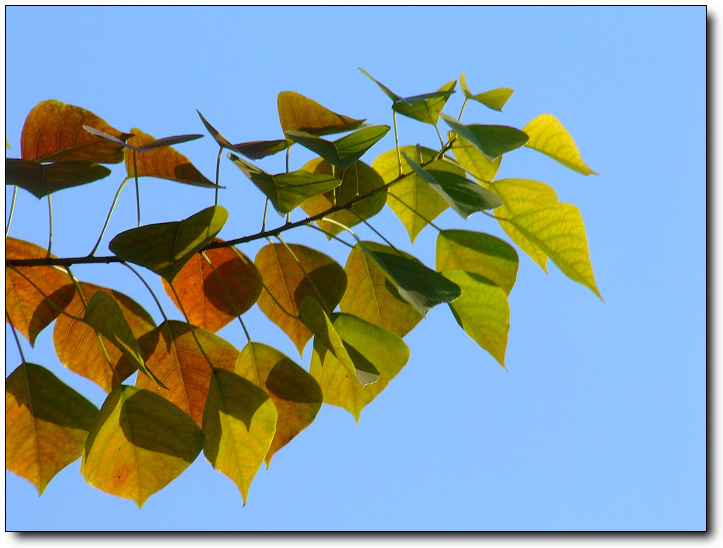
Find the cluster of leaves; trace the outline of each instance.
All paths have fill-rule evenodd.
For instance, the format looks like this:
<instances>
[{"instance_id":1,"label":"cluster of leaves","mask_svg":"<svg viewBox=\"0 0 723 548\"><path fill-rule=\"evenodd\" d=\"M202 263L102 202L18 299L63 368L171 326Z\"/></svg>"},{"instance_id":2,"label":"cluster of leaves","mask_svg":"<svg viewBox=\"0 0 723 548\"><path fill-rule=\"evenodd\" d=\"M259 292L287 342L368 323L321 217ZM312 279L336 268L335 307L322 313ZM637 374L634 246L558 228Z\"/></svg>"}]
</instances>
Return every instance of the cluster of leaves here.
<instances>
[{"instance_id":1,"label":"cluster of leaves","mask_svg":"<svg viewBox=\"0 0 723 548\"><path fill-rule=\"evenodd\" d=\"M39 333L54 322L53 341L58 358L68 369L97 383L108 394L100 410L44 367L25 361L16 369L6 379L6 468L34 483L40 494L61 468L82 457L81 472L91 486L141 504L174 479L202 452L211 465L235 482L245 500L256 470L313 421L323 403L344 407L356 418L409 361L409 350L403 339L433 306L447 304L461 328L504 367L509 321L508 296L518 275L518 253L509 243L487 233L437 228L433 220L449 207L465 219L479 211L498 221L513 242L545 270L548 257L569 277L599 294L593 277L582 219L576 206L559 202L555 190L541 182L519 179L495 179L503 155L526 145L585 175L593 173L583 162L571 137L555 117L543 113L521 130L501 125L466 124L442 112L457 83L453 80L432 93L402 98L367 74L391 100L395 137L397 113L435 127L441 147L397 146L366 164L360 158L392 128L338 114L295 92L281 92L277 101L283 139L231 144L198 112L204 127L231 159L282 216L300 207L307 217L267 230L251 235L224 241L218 238L229 214L218 202L219 182L206 179L187 158L171 147L203 135L184 135L157 140L136 128L124 134L91 112L53 100L40 103L28 115L21 136L21 159L6 159L6 182L42 198L58 191L99 180L111 172L104 164L125 162L127 180L153 176L216 190L216 204L180 221L142 225L138 198L138 226L117 234L108 243L112 255L79 257L55 258L49 249L6 235L6 320L33 345ZM144 267L162 278L164 288L186 321L169 320L155 295L163 320L160 325L133 299L112 289L77 280L70 268L73 264L120 262L143 280L131 264ZM299 352L314 338L308 371L275 348L251 340L240 350L215 334L231 321L244 315L254 304L292 340ZM433 269L379 235L384 242L360 240L351 227L368 221L388 205L406 227L411 243L427 225L438 230L435 265ZM282 240L280 233L311 224L352 248L343 267L321 251ZM508 87L473 95L462 76L459 82L465 99L500 111L513 92ZM250 162L286 150L287 172L272 175ZM319 155L298 170L288 171L289 149L297 144ZM252 261L236 246L263 237L269 240ZM448 127L446 141L438 129L440 118ZM346 231L356 240L353 246L339 237ZM134 386L123 383L138 370ZM326 136L341 133L346 135L333 141Z\"/></svg>"}]
</instances>

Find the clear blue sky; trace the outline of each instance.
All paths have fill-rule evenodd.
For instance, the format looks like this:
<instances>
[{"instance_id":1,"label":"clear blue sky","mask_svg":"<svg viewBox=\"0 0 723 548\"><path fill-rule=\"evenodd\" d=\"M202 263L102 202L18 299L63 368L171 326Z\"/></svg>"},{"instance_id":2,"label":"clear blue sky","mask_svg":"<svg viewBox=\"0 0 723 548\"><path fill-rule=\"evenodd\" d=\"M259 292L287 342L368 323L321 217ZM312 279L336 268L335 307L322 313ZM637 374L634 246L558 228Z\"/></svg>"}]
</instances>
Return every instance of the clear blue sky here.
<instances>
[{"instance_id":1,"label":"clear blue sky","mask_svg":"<svg viewBox=\"0 0 723 548\"><path fill-rule=\"evenodd\" d=\"M574 137L586 163L601 176L584 177L529 149L508 155L498 176L543 180L583 213L596 280L606 303L551 265L549 276L523 254L517 283L510 297L512 316L505 371L458 327L448 309L439 306L406 338L412 359L388 388L363 412L358 426L347 412L325 404L314 423L257 473L245 508L234 483L210 467L203 455L179 478L147 501L144 508L89 487L79 473L79 460L62 471L39 498L32 484L6 471L6 526L7 530L701 530L706 527L706 15L705 7L637 8L386 8L96 8L8 7L6 13L6 133L16 158L24 119L34 105L49 98L88 108L122 131L137 127L157 137L204 132L196 108L232 142L281 137L275 101L279 91L294 90L344 114L391 126L390 101L356 67L362 67L402 96L429 92L464 73L473 93L504 86L516 90L502 114L468 103L464 121L522 126L542 112L556 115ZM87 253L94 243L125 170L120 164L104 182L54 194L55 229L53 252L60 256ZM213 203L213 192L154 179L142 179L144 222L179 220ZM222 202L231 217L220 236L228 239L259 230L263 197L228 161L221 166ZM10 235L47 244L47 203L21 190ZM99 406L103 390L63 368L53 353L51 328L42 333L34 349L24 346L28 360L46 366ZM160 320L138 282L118 267L77 266L76 276L129 293ZM435 232L428 227L412 247L398 219L387 209L372 223L427 263L433 264ZM285 336L254 307L245 317L254 339L272 344L306 367L311 351L302 359ZM210 137L177 147L210 179L214 176L217 145ZM439 218L441 224L502 235L499 225L478 214L466 223L449 210ZM130 185L125 189L109 231L133 227L135 199ZM436 143L432 129L400 118L401 143ZM344 265L346 250L307 232L289 234L289 241L320 247ZM241 349L246 340L236 322L220 332ZM15 345L6 339L6 375L21 362ZM368 162L395 145L390 134L365 157ZM283 171L283 155L259 163L269 172ZM459 113L461 92L449 101L446 112ZM295 150L291 160L298 168L306 158ZM242 250L252 256L260 246L250 245Z\"/></svg>"}]
</instances>

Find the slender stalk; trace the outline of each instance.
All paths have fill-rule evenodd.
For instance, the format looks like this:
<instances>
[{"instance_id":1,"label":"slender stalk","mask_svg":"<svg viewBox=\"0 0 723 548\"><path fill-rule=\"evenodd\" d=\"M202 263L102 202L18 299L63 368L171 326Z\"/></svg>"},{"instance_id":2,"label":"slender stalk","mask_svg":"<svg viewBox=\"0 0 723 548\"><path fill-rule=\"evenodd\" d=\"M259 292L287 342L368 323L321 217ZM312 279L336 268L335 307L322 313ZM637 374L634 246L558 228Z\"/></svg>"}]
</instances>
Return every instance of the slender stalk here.
<instances>
[{"instance_id":1,"label":"slender stalk","mask_svg":"<svg viewBox=\"0 0 723 548\"><path fill-rule=\"evenodd\" d=\"M304 267L301 262L293 251L286 243L286 242L277 235L276 237L279 241L287 250L292 256L302 271L305 277L309 282L319 298L319 302L328 314L332 312L327 309L326 302L324 298L316 284Z\"/></svg>"},{"instance_id":2,"label":"slender stalk","mask_svg":"<svg viewBox=\"0 0 723 548\"><path fill-rule=\"evenodd\" d=\"M290 151L291 147L287 147L286 152L286 173L289 173L289 167Z\"/></svg>"},{"instance_id":3,"label":"slender stalk","mask_svg":"<svg viewBox=\"0 0 723 548\"><path fill-rule=\"evenodd\" d=\"M130 178L126 177L121 184L118 189L115 196L110 209L106 220L102 230L98 239L95 245L89 254L89 256L93 256L101 242L105 232L108 226L113 212L119 198L121 192L125 185Z\"/></svg>"},{"instance_id":4,"label":"slender stalk","mask_svg":"<svg viewBox=\"0 0 723 548\"><path fill-rule=\"evenodd\" d=\"M395 142L397 153L398 158L399 174L400 179L403 176L402 161L398 137L397 124L396 111L393 111L393 122L395 137Z\"/></svg>"},{"instance_id":5,"label":"slender stalk","mask_svg":"<svg viewBox=\"0 0 723 548\"><path fill-rule=\"evenodd\" d=\"M190 327L190 331L199 349L203 355L210 369L212 374L214 373L214 367L210 359L204 350L198 339L196 334L180 299L175 289L172 284L169 284L182 312L185 319L187 323ZM169 330L170 332L170 325Z\"/></svg>"},{"instance_id":6,"label":"slender stalk","mask_svg":"<svg viewBox=\"0 0 723 548\"><path fill-rule=\"evenodd\" d=\"M137 171L136 155L136 151L134 149L133 154L133 160L135 183L137 207L138 226L141 227L141 213L140 204L139 183Z\"/></svg>"},{"instance_id":7,"label":"slender stalk","mask_svg":"<svg viewBox=\"0 0 723 548\"><path fill-rule=\"evenodd\" d=\"M219 183L219 176L221 157L223 151L223 147L221 146L218 153L216 171L216 177L215 184L216 182L215 196L215 200L214 205L218 205Z\"/></svg>"},{"instance_id":8,"label":"slender stalk","mask_svg":"<svg viewBox=\"0 0 723 548\"><path fill-rule=\"evenodd\" d=\"M323 233L329 237L340 242L348 247L353 248L353 245L352 245L335 235L333 235L318 226L311 223L304 225L317 230Z\"/></svg>"},{"instance_id":9,"label":"slender stalk","mask_svg":"<svg viewBox=\"0 0 723 548\"><path fill-rule=\"evenodd\" d=\"M441 232L442 230L430 220L425 217L421 214L417 210L395 195L390 193L390 195L410 210L428 224L436 229Z\"/></svg>"},{"instance_id":10,"label":"slender stalk","mask_svg":"<svg viewBox=\"0 0 723 548\"><path fill-rule=\"evenodd\" d=\"M393 243L384 236L377 230L366 220L359 217L362 222L368 227L378 236L383 240L393 249L400 255L404 255L392 244Z\"/></svg>"},{"instance_id":11,"label":"slender stalk","mask_svg":"<svg viewBox=\"0 0 723 548\"><path fill-rule=\"evenodd\" d=\"M201 255L209 265L220 283L229 304L230 304L235 317L238 318L249 342L251 342L251 339L241 317L241 314L236 307L236 304L226 284L205 252L201 252Z\"/></svg>"},{"instance_id":12,"label":"slender stalk","mask_svg":"<svg viewBox=\"0 0 723 548\"><path fill-rule=\"evenodd\" d=\"M445 145L445 143L443 139L440 131L436 123L435 126L434 126L437 133L438 137L440 141L441 146L444 147Z\"/></svg>"},{"instance_id":13,"label":"slender stalk","mask_svg":"<svg viewBox=\"0 0 723 548\"><path fill-rule=\"evenodd\" d=\"M462 114L469 98L465 97L460 113L458 117L458 122L461 121Z\"/></svg>"},{"instance_id":14,"label":"slender stalk","mask_svg":"<svg viewBox=\"0 0 723 548\"><path fill-rule=\"evenodd\" d=\"M267 215L269 200L270 199L266 198L263 217L262 221L262 225L261 232L265 232L265 226Z\"/></svg>"},{"instance_id":15,"label":"slender stalk","mask_svg":"<svg viewBox=\"0 0 723 548\"><path fill-rule=\"evenodd\" d=\"M7 321L10 325L13 334L23 363L27 362L18 336L15 327L11 321L6 307L6 317Z\"/></svg>"},{"instance_id":16,"label":"slender stalk","mask_svg":"<svg viewBox=\"0 0 723 548\"><path fill-rule=\"evenodd\" d=\"M49 193L47 197L48 198L49 214L49 240L47 253L46 257L50 257L51 253L52 244L53 228L53 218L52 205L51 196Z\"/></svg>"},{"instance_id":17,"label":"slender stalk","mask_svg":"<svg viewBox=\"0 0 723 548\"><path fill-rule=\"evenodd\" d=\"M14 186L14 187L10 210L9 217L6 224L6 238L8 237L9 231L13 216L18 190L18 185Z\"/></svg>"},{"instance_id":18,"label":"slender stalk","mask_svg":"<svg viewBox=\"0 0 723 548\"><path fill-rule=\"evenodd\" d=\"M120 264L122 264L131 270L141 281L145 286L151 295L155 302L164 320L167 321L168 319L157 297L154 292L149 285L141 275L131 265L124 261Z\"/></svg>"}]
</instances>

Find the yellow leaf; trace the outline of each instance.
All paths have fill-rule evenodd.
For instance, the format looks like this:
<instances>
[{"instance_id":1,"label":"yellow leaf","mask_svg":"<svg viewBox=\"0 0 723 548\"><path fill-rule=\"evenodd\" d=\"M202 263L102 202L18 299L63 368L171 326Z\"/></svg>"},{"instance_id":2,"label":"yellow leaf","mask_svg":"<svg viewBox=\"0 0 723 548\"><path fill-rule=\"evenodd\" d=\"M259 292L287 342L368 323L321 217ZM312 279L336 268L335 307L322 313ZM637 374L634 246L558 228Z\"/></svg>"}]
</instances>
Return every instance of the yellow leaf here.
<instances>
[{"instance_id":1,"label":"yellow leaf","mask_svg":"<svg viewBox=\"0 0 723 548\"><path fill-rule=\"evenodd\" d=\"M548 114L542 114L528 123L522 130L529 135L529 140L526 145L547 155L569 168L584 175L598 174L587 166L581 157L578 149L570 134L554 115Z\"/></svg>"}]
</instances>

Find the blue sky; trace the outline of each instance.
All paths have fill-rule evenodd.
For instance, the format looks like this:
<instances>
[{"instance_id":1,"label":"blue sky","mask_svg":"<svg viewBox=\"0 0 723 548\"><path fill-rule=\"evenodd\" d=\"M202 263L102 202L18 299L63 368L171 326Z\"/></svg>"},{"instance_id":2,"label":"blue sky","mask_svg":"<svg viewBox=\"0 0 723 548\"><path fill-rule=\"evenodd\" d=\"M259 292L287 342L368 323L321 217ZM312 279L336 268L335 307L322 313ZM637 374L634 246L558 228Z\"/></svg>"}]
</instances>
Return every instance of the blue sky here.
<instances>
[{"instance_id":1,"label":"blue sky","mask_svg":"<svg viewBox=\"0 0 723 548\"><path fill-rule=\"evenodd\" d=\"M204 132L196 108L231 142L281 138L275 101L279 91L294 90L338 112L391 126L390 101L356 67L362 67L401 96L429 92L464 73L474 93L505 86L516 91L501 114L470 103L463 121L521 127L541 113L553 113L573 135L585 161L599 176L584 177L527 148L506 156L498 176L543 180L583 213L595 276L605 303L551 265L549 276L522 253L518 280L510 297L511 325L505 371L458 327L448 309L438 306L405 340L411 349L411 361L380 396L363 411L358 425L347 411L325 405L314 422L255 476L245 508L235 485L201 457L174 482L150 498L142 508L89 487L79 473L79 460L62 471L39 498L32 484L6 471L6 530L700 530L706 527L706 16L705 7L538 7L96 8L6 7L6 134L11 145L8 157L20 157L20 133L27 113L42 100L55 99L89 109L119 129L140 128L156 137ZM56 256L86 254L96 239L124 172L121 164L102 182L53 194L55 220L53 250ZM213 203L213 192L154 179L141 179L144 222L177 221ZM228 161L221 166L222 203L231 215L220 236L229 239L257 231L263 209L263 197ZM46 245L47 203L21 190L10 235ZM52 351L52 329L45 330L34 348L24 344L27 360L44 365L99 406L103 390L63 368ZM138 283L119 267L77 266L76 276L129 294L160 319ZM426 228L412 247L398 218L387 208L372 224L431 266L436 233ZM301 358L284 334L254 308L244 316L254 339L273 345L307 368L310 350ZM177 147L209 178L213 178L218 147L209 137ZM478 214L466 222L448 210L439 219L441 225L504 235L497 224ZM399 118L400 143L434 145L438 138L431 128ZM113 234L133 226L135 199L130 184L122 195L109 230ZM289 234L288 241L315 246L344 264L347 249L307 232ZM240 349L246 341L236 322L220 332ZM6 339L6 375L21 363L15 345ZM391 132L363 158L368 162L395 145ZM269 172L283 172L283 154L258 163ZM444 110L456 116L462 103L459 91ZM294 150L292 161L298 168L312 156ZM261 245L252 244L241 249L252 257Z\"/></svg>"}]
</instances>

